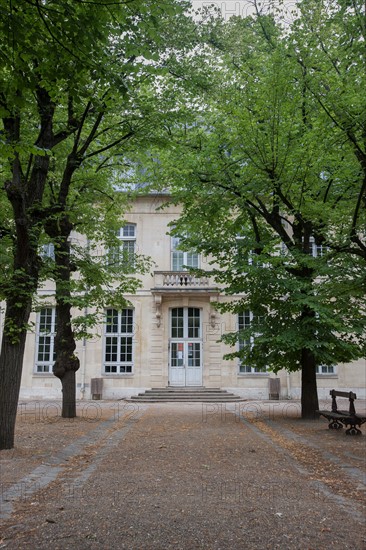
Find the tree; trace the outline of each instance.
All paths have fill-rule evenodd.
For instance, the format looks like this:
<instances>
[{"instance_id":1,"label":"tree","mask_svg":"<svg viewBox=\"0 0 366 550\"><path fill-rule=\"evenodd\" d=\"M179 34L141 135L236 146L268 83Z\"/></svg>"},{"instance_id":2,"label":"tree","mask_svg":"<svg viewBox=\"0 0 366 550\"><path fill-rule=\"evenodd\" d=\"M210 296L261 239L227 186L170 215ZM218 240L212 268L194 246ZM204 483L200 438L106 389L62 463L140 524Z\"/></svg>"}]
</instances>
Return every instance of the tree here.
<instances>
[{"instance_id":1,"label":"tree","mask_svg":"<svg viewBox=\"0 0 366 550\"><path fill-rule=\"evenodd\" d=\"M1 283L1 297L6 300L6 309L0 361L0 448L11 448L14 443L14 430L28 320L39 281L41 262L38 252L41 232L47 218L49 231L53 234L52 221L44 203L44 197L53 157L61 146L65 145L65 163L58 173L63 174L57 201L53 206L63 229L59 232L60 242L59 269L65 276L72 269L66 260L68 253L65 237L71 228L65 207L74 172L86 166L90 160L90 156L122 143L126 138L123 104L130 98L130 89L152 71L152 61L158 58L158 50L154 45L160 42L157 27L167 28L176 15L182 13L184 5L173 0L161 8L148 0L136 0L121 3L111 0L95 3L66 0L22 0L14 4L1 0L0 7L2 14L0 29L2 38L0 80L0 112L3 124L1 147L1 157L4 161L3 175L6 198L1 198L12 215L1 219L2 250L12 258L12 264ZM117 102L120 119L115 119L111 131L108 116L113 109L116 114ZM69 355L71 372L77 367ZM111 132L114 140L105 145Z\"/></svg>"},{"instance_id":2,"label":"tree","mask_svg":"<svg viewBox=\"0 0 366 550\"><path fill-rule=\"evenodd\" d=\"M140 281L131 273L143 273L149 265L148 259L135 256L133 268L122 261L117 270L108 263L107 252L110 247L116 246L116 229L123 225L123 215L128 208L131 197L114 190L112 184L91 173L85 172L82 177L73 182L73 193L68 193L62 200L63 180L56 196L51 194L51 203L45 225L45 231L54 246L54 261L47 260L46 274L55 281L55 294L57 326L55 338L55 351L56 359L52 372L60 379L62 386L62 416L69 418L76 416L75 374L79 367L79 359L74 353L77 338L91 336L90 331L100 319L101 314L111 301L118 307L126 307L127 303L124 293L134 293ZM88 245L76 243L71 234L76 230L88 239ZM81 313L76 318L72 318L72 308L77 308ZM98 191L103 195L98 197Z\"/></svg>"},{"instance_id":3,"label":"tree","mask_svg":"<svg viewBox=\"0 0 366 550\"><path fill-rule=\"evenodd\" d=\"M175 146L152 154L161 160L155 170L172 191L173 201L183 204L183 214L175 230L187 248L211 254L218 266L210 271L216 280L224 284L226 293L238 297L235 301L217 305L219 309L238 313L251 308L256 321L244 331L224 336L229 344L255 336L254 345L245 347L235 354L261 369L266 365L274 369L302 370L302 417L313 417L318 406L315 368L319 365L350 361L365 353L365 303L364 278L361 263L363 243L360 236L364 215L359 207L363 191L362 177L349 141L345 144L343 128L336 128L315 93L309 93L312 80L299 58L292 34L284 35L272 17L260 15L248 19L234 18L225 23L219 21L208 29L207 36L212 48L211 59L222 68L213 75L214 85L194 113L186 113L188 123L170 126L169 139ZM353 308L361 313L356 318L348 306L351 298ZM298 26L304 34L300 18Z\"/></svg>"},{"instance_id":4,"label":"tree","mask_svg":"<svg viewBox=\"0 0 366 550\"><path fill-rule=\"evenodd\" d=\"M161 36L149 48L150 65L146 66L146 54L137 74L135 66L129 75L129 66L124 78L129 92L122 95L115 89L102 89L102 98L98 98L97 108L89 100L81 117L82 122L77 132L68 140L70 153L54 151L54 169L48 181L50 203L46 208L48 213L45 222L45 230L55 246L55 266L53 277L56 283L56 301L57 329L55 339L56 360L52 371L62 382L62 417L76 417L75 373L79 368L79 359L74 353L76 345L71 312L73 304L90 308L82 321L93 325L101 312L112 300L115 307L125 307L127 302L123 295L127 292L134 292L138 286L138 280L130 275L145 272L150 263L147 258L134 254L133 264L121 261L116 271L111 265L104 265L105 258L95 257L87 252L87 264L84 250L80 262L77 254L71 253L70 236L75 229L89 237L89 248L98 235L98 246L103 245L105 250L116 245L115 235L107 229L114 224L115 230L122 225L122 215L127 209L133 193L123 193L115 187L116 177L125 170L129 148L137 150L146 146L151 134L150 126L156 123L157 105L145 96L145 80L161 76L161 55L170 46L171 30L163 28L168 21L160 21ZM190 18L180 18L179 23L186 31L193 28ZM84 177L75 179L74 175L78 168L82 168ZM72 272L78 272L78 283L72 280ZM141 33L140 39L150 39L150 29L146 37ZM88 217L83 214L84 208L88 208ZM58 169L59 183L54 181ZM176 35L174 39L175 49L178 43ZM91 213L94 224L91 228L90 219ZM110 201L113 200L113 217ZM98 219L98 231L94 226ZM89 312L94 305L94 313ZM77 323L82 322L79 315ZM84 329L83 337L88 333Z\"/></svg>"},{"instance_id":5,"label":"tree","mask_svg":"<svg viewBox=\"0 0 366 550\"><path fill-rule=\"evenodd\" d=\"M366 7L364 2L360 0L349 1L341 0L334 2L305 0L299 4L299 16L294 22L291 35L288 41L288 52L299 64L303 76L304 90L316 103L319 110L319 119L323 128L323 136L329 149L326 161L323 167L323 175L327 182L329 191L337 194L341 203L352 210L345 217L347 224L337 225L332 238L328 238L330 246L336 250L366 259L365 225L366 187L366 128L365 113L366 103L364 91L366 83L365 72ZM322 213L318 214L319 222L322 223ZM354 195L349 197L349 190L353 190ZM335 154L329 154L333 149Z\"/></svg>"}]
</instances>

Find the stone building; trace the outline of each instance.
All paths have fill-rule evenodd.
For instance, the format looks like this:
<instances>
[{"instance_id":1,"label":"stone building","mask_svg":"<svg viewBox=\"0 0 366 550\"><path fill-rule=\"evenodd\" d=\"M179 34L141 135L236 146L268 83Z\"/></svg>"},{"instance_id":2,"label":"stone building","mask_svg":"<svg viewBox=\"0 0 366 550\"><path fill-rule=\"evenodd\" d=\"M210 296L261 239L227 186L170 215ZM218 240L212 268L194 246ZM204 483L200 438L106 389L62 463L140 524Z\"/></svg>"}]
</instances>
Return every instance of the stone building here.
<instances>
[{"instance_id":1,"label":"stone building","mask_svg":"<svg viewBox=\"0 0 366 550\"><path fill-rule=\"evenodd\" d=\"M183 270L182 265L205 267L207 263L204 257L177 250L177 240L168 235L169 224L179 217L179 207L171 205L164 209L158 209L168 198L161 194L152 194L136 198L133 208L126 216L126 224L120 231L121 247L132 254L136 251L152 257L154 264L151 273L141 276L141 286L135 295L127 296L132 306L119 312L111 306L107 309L104 323L95 339L78 341L77 350L81 365L77 375L77 399L89 399L99 383L92 380L103 380L101 392L103 399L116 399L130 396L147 389L167 386L220 388L230 390L242 397L250 399L269 399L271 380L279 380L281 398L300 398L300 373L279 372L277 376L270 372L258 372L253 367L240 364L239 360L223 360L224 354L233 350L217 340L223 332L232 331L250 321L250 311L237 318L231 314L219 314L213 307L214 302L226 299L208 277L199 278ZM61 383L52 373L53 355L53 334L55 326L55 311L53 307L47 307L30 318L36 329L28 334L24 363L21 390L21 398L61 398ZM342 364L320 368L318 375L319 397L329 396L329 389L335 388L355 391L359 397L365 397L365 359L351 364ZM52 287L40 289L40 293L49 293Z\"/></svg>"}]
</instances>

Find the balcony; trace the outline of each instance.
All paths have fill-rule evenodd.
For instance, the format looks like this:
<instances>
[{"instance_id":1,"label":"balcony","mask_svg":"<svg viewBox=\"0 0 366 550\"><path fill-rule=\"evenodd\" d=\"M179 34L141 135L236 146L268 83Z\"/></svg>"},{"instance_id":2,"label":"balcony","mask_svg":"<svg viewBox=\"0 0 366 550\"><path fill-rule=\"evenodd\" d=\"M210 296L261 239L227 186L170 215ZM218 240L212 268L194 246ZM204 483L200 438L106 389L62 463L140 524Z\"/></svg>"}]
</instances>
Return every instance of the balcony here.
<instances>
[{"instance_id":1,"label":"balcony","mask_svg":"<svg viewBox=\"0 0 366 550\"><path fill-rule=\"evenodd\" d=\"M212 284L208 276L201 277L185 271L176 272L172 271L156 271L154 274L154 287L151 289L153 293L170 293L176 292L180 293L185 292L191 293L192 292L213 293L213 292L217 293L218 291L217 287Z\"/></svg>"}]
</instances>

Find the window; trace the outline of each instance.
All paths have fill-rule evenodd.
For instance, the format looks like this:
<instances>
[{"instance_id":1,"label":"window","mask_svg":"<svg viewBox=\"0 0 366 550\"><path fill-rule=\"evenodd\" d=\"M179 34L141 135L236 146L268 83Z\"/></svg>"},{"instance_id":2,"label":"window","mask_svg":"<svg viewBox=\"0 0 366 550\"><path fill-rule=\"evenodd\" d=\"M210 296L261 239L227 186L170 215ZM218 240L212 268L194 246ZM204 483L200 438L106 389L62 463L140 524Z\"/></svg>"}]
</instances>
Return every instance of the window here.
<instances>
[{"instance_id":1,"label":"window","mask_svg":"<svg viewBox=\"0 0 366 550\"><path fill-rule=\"evenodd\" d=\"M172 255L172 271L183 271L190 267L197 268L199 267L199 254L192 252L184 252L179 249L180 239L176 237L172 237L171 241Z\"/></svg>"},{"instance_id":2,"label":"window","mask_svg":"<svg viewBox=\"0 0 366 550\"><path fill-rule=\"evenodd\" d=\"M246 264L250 266L257 267L268 267L268 263L263 263L263 256L259 255L256 250L249 247L251 246L247 236L238 234L236 236L236 251L234 259L236 266L240 269L245 269Z\"/></svg>"},{"instance_id":3,"label":"window","mask_svg":"<svg viewBox=\"0 0 366 550\"><path fill-rule=\"evenodd\" d=\"M201 338L201 316L199 308L187 307L189 308L173 308L171 312L171 338Z\"/></svg>"},{"instance_id":4,"label":"window","mask_svg":"<svg viewBox=\"0 0 366 550\"><path fill-rule=\"evenodd\" d=\"M253 321L253 314L250 310L246 310L238 314L238 331L244 330L250 327ZM240 360L239 367L239 373L262 373L266 371L257 367L252 367L249 365L243 364ZM241 350L247 346L252 346L254 341L254 336L246 339L239 339L239 350Z\"/></svg>"},{"instance_id":5,"label":"window","mask_svg":"<svg viewBox=\"0 0 366 550\"><path fill-rule=\"evenodd\" d=\"M260 260L258 260L258 255L254 250L250 250L248 260L248 264L253 266L256 267L267 267L268 265L269 264L265 264Z\"/></svg>"},{"instance_id":6,"label":"window","mask_svg":"<svg viewBox=\"0 0 366 550\"><path fill-rule=\"evenodd\" d=\"M105 328L104 366L105 374L127 374L132 373L133 367L133 343L134 321L134 313L133 309L124 309L120 311L113 309L106 309Z\"/></svg>"},{"instance_id":7,"label":"window","mask_svg":"<svg viewBox=\"0 0 366 550\"><path fill-rule=\"evenodd\" d=\"M309 255L313 256L314 257L321 257L325 255L329 250L329 247L328 247L324 245L318 245L315 243L315 239L312 237L310 237L309 244Z\"/></svg>"},{"instance_id":8,"label":"window","mask_svg":"<svg viewBox=\"0 0 366 550\"><path fill-rule=\"evenodd\" d=\"M316 367L316 374L319 375L331 375L336 374L334 365L320 365Z\"/></svg>"},{"instance_id":9,"label":"window","mask_svg":"<svg viewBox=\"0 0 366 550\"><path fill-rule=\"evenodd\" d=\"M41 246L40 255L43 260L50 259L54 260L55 258L54 244L52 243L48 243Z\"/></svg>"},{"instance_id":10,"label":"window","mask_svg":"<svg viewBox=\"0 0 366 550\"><path fill-rule=\"evenodd\" d=\"M37 373L52 373L52 368L55 360L54 339L57 327L56 326L56 308L45 308L40 311L37 319L36 342L36 360L35 369Z\"/></svg>"},{"instance_id":11,"label":"window","mask_svg":"<svg viewBox=\"0 0 366 550\"><path fill-rule=\"evenodd\" d=\"M120 239L121 245L110 248L108 255L108 262L110 266L122 267L133 270L135 259L136 237L136 224L126 224L117 231L117 238Z\"/></svg>"}]
</instances>

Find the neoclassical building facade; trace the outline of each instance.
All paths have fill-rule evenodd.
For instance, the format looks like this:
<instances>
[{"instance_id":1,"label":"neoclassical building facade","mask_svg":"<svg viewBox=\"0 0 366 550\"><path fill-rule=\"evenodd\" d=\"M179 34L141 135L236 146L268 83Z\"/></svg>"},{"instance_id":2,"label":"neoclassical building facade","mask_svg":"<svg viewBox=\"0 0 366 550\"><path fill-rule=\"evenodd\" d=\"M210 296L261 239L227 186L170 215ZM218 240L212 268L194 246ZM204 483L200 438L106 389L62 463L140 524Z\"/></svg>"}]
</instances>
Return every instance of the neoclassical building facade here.
<instances>
[{"instance_id":1,"label":"neoclassical building facade","mask_svg":"<svg viewBox=\"0 0 366 550\"><path fill-rule=\"evenodd\" d=\"M153 261L152 271L140 277L141 285L136 294L126 296L131 305L123 310L115 309L112 304L106 309L104 322L92 339L78 341L76 352L80 360L80 368L77 374L77 399L90 399L97 386L103 399L117 399L129 397L149 388L180 387L200 387L228 389L245 399L269 399L271 379L279 380L281 399L300 398L300 373L272 372L257 372L253 367L241 364L239 360L224 360L222 356L233 350L219 340L222 333L235 330L250 322L251 312L245 312L237 317L231 314L219 314L214 307L215 302L228 299L209 277L195 277L182 268L187 265L205 268L208 264L206 259L196 254L183 252L178 249L178 240L169 236L169 225L179 217L180 210L178 206L159 207L168 200L163 194L150 194L137 197L119 233L122 250L132 257L136 252L150 256ZM21 398L61 398L61 383L52 375L55 310L51 303L30 318L36 328L28 334L24 361L21 391ZM333 388L355 391L359 397L365 398L366 376L365 359L352 363L320 368L318 374L319 397L326 397ZM42 288L39 292L50 294L52 284Z\"/></svg>"}]
</instances>

